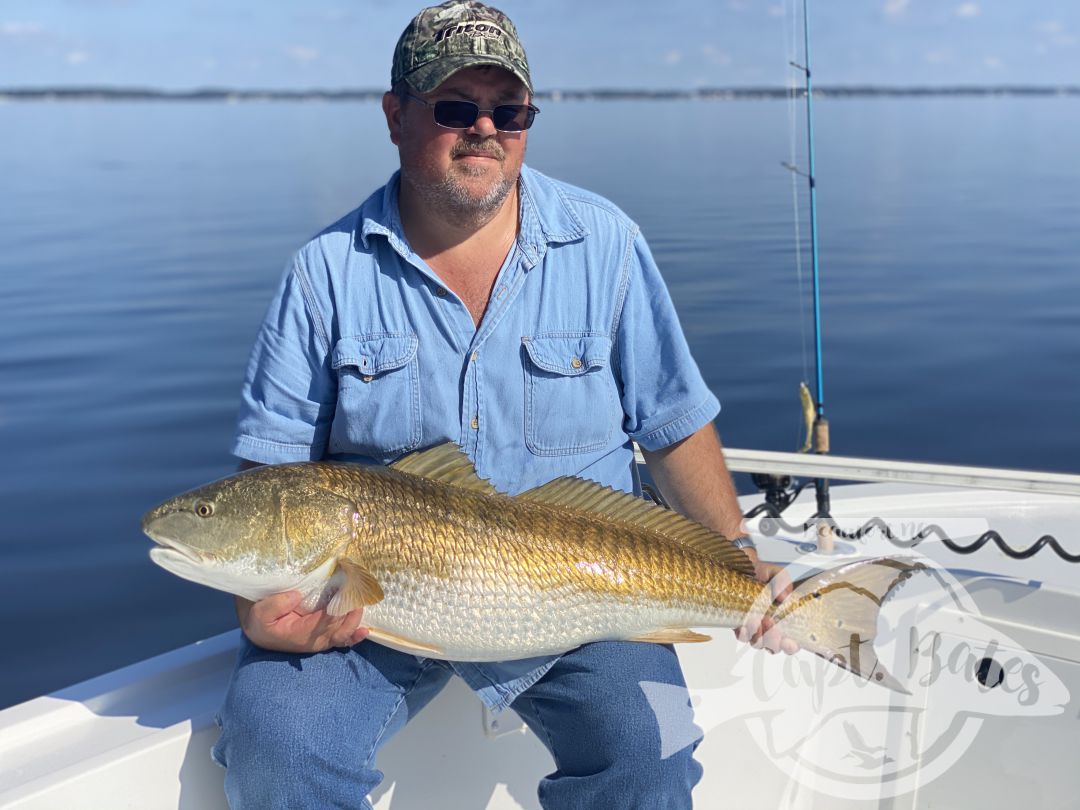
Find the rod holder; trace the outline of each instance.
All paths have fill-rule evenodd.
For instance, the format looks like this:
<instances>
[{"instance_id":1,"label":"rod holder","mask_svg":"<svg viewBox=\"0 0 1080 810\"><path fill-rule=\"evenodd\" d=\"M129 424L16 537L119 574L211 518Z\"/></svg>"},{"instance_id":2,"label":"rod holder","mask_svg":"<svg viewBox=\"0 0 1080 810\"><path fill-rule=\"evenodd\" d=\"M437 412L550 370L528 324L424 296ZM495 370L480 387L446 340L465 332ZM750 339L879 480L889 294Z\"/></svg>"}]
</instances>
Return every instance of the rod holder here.
<instances>
[{"instance_id":1,"label":"rod holder","mask_svg":"<svg viewBox=\"0 0 1080 810\"><path fill-rule=\"evenodd\" d=\"M824 518L816 522L817 540L817 552L823 554L833 554L835 551L833 526L831 520Z\"/></svg>"}]
</instances>

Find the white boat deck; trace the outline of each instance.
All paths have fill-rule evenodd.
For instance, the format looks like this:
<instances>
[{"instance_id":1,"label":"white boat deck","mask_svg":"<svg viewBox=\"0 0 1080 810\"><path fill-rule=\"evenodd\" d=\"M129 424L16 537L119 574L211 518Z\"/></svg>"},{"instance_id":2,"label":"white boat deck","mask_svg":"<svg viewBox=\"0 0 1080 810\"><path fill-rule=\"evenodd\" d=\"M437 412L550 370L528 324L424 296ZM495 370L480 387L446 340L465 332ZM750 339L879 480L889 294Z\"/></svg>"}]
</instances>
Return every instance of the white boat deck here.
<instances>
[{"instance_id":1,"label":"white boat deck","mask_svg":"<svg viewBox=\"0 0 1080 810\"><path fill-rule=\"evenodd\" d=\"M955 574L965 593L958 603L936 607L929 621L943 638L967 638L976 657L995 657L1006 670L1005 684L1024 683L1022 667L1037 666L1035 697L954 678L931 678L907 697L856 683L848 676L830 679L823 697L793 675L795 662L819 660L804 653L791 658L754 652L722 630L713 642L679 648L705 738L697 751L706 773L694 796L699 807L776 808L1076 808L1080 774L1074 763L1080 731L1080 568L1045 552L1027 560L1011 560L991 544L962 557L929 540L916 550ZM237 633L228 633L0 712L0 808L24 810L123 808L224 808L223 773L207 755L217 732L213 720L233 663ZM511 711L492 718L462 684L455 682L385 749L379 763L387 778L372 799L380 810L439 807L448 810L537 808L536 782L553 767L549 755ZM908 535L932 520L961 534L991 525L1015 546L1025 547L1043 533L1053 533L1073 553L1080 551L1080 499L1061 495L944 488L905 484L867 484L832 488L833 511L842 529L879 515ZM885 540L871 536L861 543L837 542L838 555L825 559L801 552L798 538L781 536L761 539L765 557L827 567L852 554L897 553ZM871 777L899 751L916 748L915 739L940 743L885 779ZM792 524L813 512L813 494L807 491L783 516ZM853 688L862 696L854 714L851 703L837 711L830 701ZM973 604L981 616L973 624L967 611ZM986 652L988 631L997 644Z\"/></svg>"}]
</instances>

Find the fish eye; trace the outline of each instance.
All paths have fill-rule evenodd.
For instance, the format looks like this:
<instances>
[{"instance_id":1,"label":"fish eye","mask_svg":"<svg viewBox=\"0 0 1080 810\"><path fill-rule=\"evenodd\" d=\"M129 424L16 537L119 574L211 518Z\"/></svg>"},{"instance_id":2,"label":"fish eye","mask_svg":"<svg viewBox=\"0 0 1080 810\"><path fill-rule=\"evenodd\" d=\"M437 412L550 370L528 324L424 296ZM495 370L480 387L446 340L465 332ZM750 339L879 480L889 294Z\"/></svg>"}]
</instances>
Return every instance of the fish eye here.
<instances>
[{"instance_id":1,"label":"fish eye","mask_svg":"<svg viewBox=\"0 0 1080 810\"><path fill-rule=\"evenodd\" d=\"M211 502L201 501L196 504L194 512L200 517L207 518L213 515L214 511L214 507Z\"/></svg>"}]
</instances>

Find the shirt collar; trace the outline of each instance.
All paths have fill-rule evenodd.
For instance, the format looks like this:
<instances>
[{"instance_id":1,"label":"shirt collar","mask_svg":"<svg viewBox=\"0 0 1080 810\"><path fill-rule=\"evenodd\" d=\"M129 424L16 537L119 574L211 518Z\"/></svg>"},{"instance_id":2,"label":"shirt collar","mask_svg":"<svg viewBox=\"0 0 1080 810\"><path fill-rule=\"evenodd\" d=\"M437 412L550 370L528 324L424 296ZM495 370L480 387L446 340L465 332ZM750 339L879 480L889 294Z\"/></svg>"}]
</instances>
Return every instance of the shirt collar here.
<instances>
[{"instance_id":1,"label":"shirt collar","mask_svg":"<svg viewBox=\"0 0 1080 810\"><path fill-rule=\"evenodd\" d=\"M542 254L546 245L570 242L583 238L588 232L561 189L550 178L523 165L519 179L520 219L519 243L525 248L532 247L534 253ZM411 253L401 225L398 203L400 171L396 171L381 190L371 195L361 208L359 238L365 250L370 249L369 237L373 234L385 236L398 253L405 255Z\"/></svg>"},{"instance_id":2,"label":"shirt collar","mask_svg":"<svg viewBox=\"0 0 1080 810\"><path fill-rule=\"evenodd\" d=\"M521 218L520 233L522 242L533 244L538 248L542 245L568 243L582 238L589 233L559 186L546 176L523 165L520 177Z\"/></svg>"},{"instance_id":3,"label":"shirt collar","mask_svg":"<svg viewBox=\"0 0 1080 810\"><path fill-rule=\"evenodd\" d=\"M401 170L397 170L381 189L372 194L360 208L360 227L359 238L365 250L370 250L369 237L374 234L386 237L394 248L403 255L410 253L400 220L398 201L398 193Z\"/></svg>"}]
</instances>

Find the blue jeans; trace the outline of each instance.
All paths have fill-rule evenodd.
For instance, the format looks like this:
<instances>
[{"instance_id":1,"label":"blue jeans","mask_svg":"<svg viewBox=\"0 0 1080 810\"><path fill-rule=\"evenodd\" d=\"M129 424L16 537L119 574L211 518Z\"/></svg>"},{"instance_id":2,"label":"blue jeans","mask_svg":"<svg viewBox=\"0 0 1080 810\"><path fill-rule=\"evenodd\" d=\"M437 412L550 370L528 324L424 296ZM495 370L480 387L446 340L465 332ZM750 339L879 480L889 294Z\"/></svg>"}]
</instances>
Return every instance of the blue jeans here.
<instances>
[{"instance_id":1,"label":"blue jeans","mask_svg":"<svg viewBox=\"0 0 1080 810\"><path fill-rule=\"evenodd\" d=\"M220 716L222 734L212 753L216 761L227 767L225 790L232 810L287 808L371 808L365 796L383 779L375 764L377 751L440 691L452 674L443 663L398 652L369 641L351 648L310 655L295 655L266 651L245 641ZM703 771L692 756L693 745L661 760L659 725L638 683L648 681L685 685L673 648L649 643L603 642L584 646L563 656L550 671L511 704L551 753L557 769L539 782L539 801L545 809L607 808L657 810L692 807L691 790Z\"/></svg>"}]
</instances>

